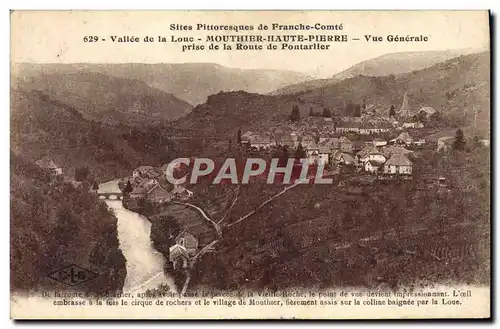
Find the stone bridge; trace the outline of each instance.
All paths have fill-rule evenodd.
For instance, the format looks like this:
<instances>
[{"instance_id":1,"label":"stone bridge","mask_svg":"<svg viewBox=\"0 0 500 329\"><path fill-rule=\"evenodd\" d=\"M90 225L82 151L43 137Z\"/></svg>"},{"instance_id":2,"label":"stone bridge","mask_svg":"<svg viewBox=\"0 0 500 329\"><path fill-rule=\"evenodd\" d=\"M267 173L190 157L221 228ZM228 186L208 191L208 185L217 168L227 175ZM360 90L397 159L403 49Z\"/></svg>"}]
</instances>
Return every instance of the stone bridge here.
<instances>
[{"instance_id":1,"label":"stone bridge","mask_svg":"<svg viewBox=\"0 0 500 329\"><path fill-rule=\"evenodd\" d=\"M119 192L98 192L97 194L99 198L99 199L114 200L122 200L123 198L123 193Z\"/></svg>"}]
</instances>

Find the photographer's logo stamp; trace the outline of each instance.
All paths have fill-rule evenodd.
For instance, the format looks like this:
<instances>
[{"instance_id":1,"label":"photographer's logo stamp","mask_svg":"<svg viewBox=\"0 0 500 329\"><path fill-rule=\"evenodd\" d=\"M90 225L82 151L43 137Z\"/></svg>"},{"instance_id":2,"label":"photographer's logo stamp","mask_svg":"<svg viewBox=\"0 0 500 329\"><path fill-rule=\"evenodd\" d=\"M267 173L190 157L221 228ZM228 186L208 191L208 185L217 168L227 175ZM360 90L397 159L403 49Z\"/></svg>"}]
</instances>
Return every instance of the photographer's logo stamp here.
<instances>
[{"instance_id":1,"label":"photographer's logo stamp","mask_svg":"<svg viewBox=\"0 0 500 329\"><path fill-rule=\"evenodd\" d=\"M57 281L68 285L73 286L83 283L88 282L98 277L98 274L74 264L70 265L52 272L48 276L53 279Z\"/></svg>"}]
</instances>

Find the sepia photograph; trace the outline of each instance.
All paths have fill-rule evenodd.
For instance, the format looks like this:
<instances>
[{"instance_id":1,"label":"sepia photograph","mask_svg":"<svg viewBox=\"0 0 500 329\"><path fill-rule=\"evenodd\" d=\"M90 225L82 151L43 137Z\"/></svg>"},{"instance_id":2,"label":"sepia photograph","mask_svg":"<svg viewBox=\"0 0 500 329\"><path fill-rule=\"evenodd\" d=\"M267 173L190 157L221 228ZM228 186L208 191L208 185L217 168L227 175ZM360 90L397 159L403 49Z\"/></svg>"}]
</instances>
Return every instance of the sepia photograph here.
<instances>
[{"instance_id":1,"label":"sepia photograph","mask_svg":"<svg viewBox=\"0 0 500 329\"><path fill-rule=\"evenodd\" d=\"M491 252L491 87L490 12L480 11L12 11L11 15L10 84L10 300L12 319L369 319L490 318Z\"/></svg>"}]
</instances>

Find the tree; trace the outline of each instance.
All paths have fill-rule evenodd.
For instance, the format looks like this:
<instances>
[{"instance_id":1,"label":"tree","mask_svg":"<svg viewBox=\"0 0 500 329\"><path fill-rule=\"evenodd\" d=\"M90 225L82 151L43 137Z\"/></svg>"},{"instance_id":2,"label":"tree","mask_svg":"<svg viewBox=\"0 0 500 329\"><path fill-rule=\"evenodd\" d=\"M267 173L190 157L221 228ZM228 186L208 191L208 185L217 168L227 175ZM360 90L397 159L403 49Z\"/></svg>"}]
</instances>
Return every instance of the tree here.
<instances>
[{"instance_id":1,"label":"tree","mask_svg":"<svg viewBox=\"0 0 500 329\"><path fill-rule=\"evenodd\" d=\"M129 194L132 192L133 188L130 182L131 181L127 181L127 183L123 191L123 193L128 195Z\"/></svg>"},{"instance_id":2,"label":"tree","mask_svg":"<svg viewBox=\"0 0 500 329\"><path fill-rule=\"evenodd\" d=\"M299 143L295 152L295 158L297 159L306 158L306 153L301 143Z\"/></svg>"},{"instance_id":3,"label":"tree","mask_svg":"<svg viewBox=\"0 0 500 329\"><path fill-rule=\"evenodd\" d=\"M241 133L241 129L239 129L237 133L237 141L238 145L241 145L242 140Z\"/></svg>"},{"instance_id":4,"label":"tree","mask_svg":"<svg viewBox=\"0 0 500 329\"><path fill-rule=\"evenodd\" d=\"M293 105L291 113L290 118L291 121L296 122L300 120L300 114L299 107L297 105Z\"/></svg>"},{"instance_id":5,"label":"tree","mask_svg":"<svg viewBox=\"0 0 500 329\"><path fill-rule=\"evenodd\" d=\"M99 186L97 182L95 180L92 187L92 190L97 191L99 188Z\"/></svg>"},{"instance_id":6,"label":"tree","mask_svg":"<svg viewBox=\"0 0 500 329\"><path fill-rule=\"evenodd\" d=\"M396 114L395 110L394 105L391 105L389 112L389 117L392 117L396 115Z\"/></svg>"},{"instance_id":7,"label":"tree","mask_svg":"<svg viewBox=\"0 0 500 329\"><path fill-rule=\"evenodd\" d=\"M415 116L415 121L420 122L426 122L427 120L427 115L425 111L422 111L418 112Z\"/></svg>"},{"instance_id":8,"label":"tree","mask_svg":"<svg viewBox=\"0 0 500 329\"><path fill-rule=\"evenodd\" d=\"M473 139L473 148L481 148L483 146L478 136L476 134Z\"/></svg>"},{"instance_id":9,"label":"tree","mask_svg":"<svg viewBox=\"0 0 500 329\"><path fill-rule=\"evenodd\" d=\"M358 104L356 104L354 108L354 111L353 116L356 117L361 117L361 106Z\"/></svg>"},{"instance_id":10,"label":"tree","mask_svg":"<svg viewBox=\"0 0 500 329\"><path fill-rule=\"evenodd\" d=\"M466 143L463 131L461 129L457 129L454 142L453 145L453 149L458 150L463 150L465 149L465 145Z\"/></svg>"},{"instance_id":11,"label":"tree","mask_svg":"<svg viewBox=\"0 0 500 329\"><path fill-rule=\"evenodd\" d=\"M75 180L79 182L86 180L90 172L88 167L80 167L75 169Z\"/></svg>"},{"instance_id":12,"label":"tree","mask_svg":"<svg viewBox=\"0 0 500 329\"><path fill-rule=\"evenodd\" d=\"M361 105L359 104L348 103L345 108L345 115L347 116L360 117L361 115Z\"/></svg>"},{"instance_id":13,"label":"tree","mask_svg":"<svg viewBox=\"0 0 500 329\"><path fill-rule=\"evenodd\" d=\"M332 115L330 109L326 107L324 107L323 110L323 117L325 117L330 118Z\"/></svg>"},{"instance_id":14,"label":"tree","mask_svg":"<svg viewBox=\"0 0 500 329\"><path fill-rule=\"evenodd\" d=\"M285 167L287 164L289 157L288 146L286 145L284 145L282 149L279 151L281 151L278 158L278 166L283 167Z\"/></svg>"},{"instance_id":15,"label":"tree","mask_svg":"<svg viewBox=\"0 0 500 329\"><path fill-rule=\"evenodd\" d=\"M311 106L309 114L310 118L312 116L314 116L313 106L312 108Z\"/></svg>"}]
</instances>

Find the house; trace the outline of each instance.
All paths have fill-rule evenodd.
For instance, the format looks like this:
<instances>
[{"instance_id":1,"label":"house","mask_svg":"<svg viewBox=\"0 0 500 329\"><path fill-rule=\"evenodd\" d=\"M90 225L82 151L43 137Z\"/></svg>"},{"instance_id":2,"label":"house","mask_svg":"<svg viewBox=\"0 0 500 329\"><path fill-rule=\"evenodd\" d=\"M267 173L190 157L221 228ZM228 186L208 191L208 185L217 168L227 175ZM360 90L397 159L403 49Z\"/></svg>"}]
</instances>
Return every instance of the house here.
<instances>
[{"instance_id":1,"label":"house","mask_svg":"<svg viewBox=\"0 0 500 329\"><path fill-rule=\"evenodd\" d=\"M320 142L319 145L321 147L327 147L330 151L336 150L340 148L340 145L339 138L333 137L331 138L327 138Z\"/></svg>"},{"instance_id":2,"label":"house","mask_svg":"<svg viewBox=\"0 0 500 329\"><path fill-rule=\"evenodd\" d=\"M350 140L343 136L342 136L339 141L340 146L340 150L343 152L351 153L353 150L353 144Z\"/></svg>"},{"instance_id":3,"label":"house","mask_svg":"<svg viewBox=\"0 0 500 329\"><path fill-rule=\"evenodd\" d=\"M361 157L359 157L359 158L361 162L365 163L369 161L373 161L384 164L387 160L387 157L380 151L377 148L373 147L373 148Z\"/></svg>"},{"instance_id":4,"label":"house","mask_svg":"<svg viewBox=\"0 0 500 329\"><path fill-rule=\"evenodd\" d=\"M244 144L249 145L252 139L254 138L255 134L255 133L251 131L248 131L241 135L241 143Z\"/></svg>"},{"instance_id":5,"label":"house","mask_svg":"<svg viewBox=\"0 0 500 329\"><path fill-rule=\"evenodd\" d=\"M171 193L165 188L159 184L156 184L148 190L146 190L145 196L147 200L151 201L151 202L159 204L167 202L171 200L172 198L172 193Z\"/></svg>"},{"instance_id":6,"label":"house","mask_svg":"<svg viewBox=\"0 0 500 329\"><path fill-rule=\"evenodd\" d=\"M435 112L436 114L436 110L431 107L422 107L417 113L418 115L422 115L423 116L425 114L426 119L429 119Z\"/></svg>"},{"instance_id":7,"label":"house","mask_svg":"<svg viewBox=\"0 0 500 329\"><path fill-rule=\"evenodd\" d=\"M362 141L356 141L352 142L352 148L353 152L359 152L364 146L364 142Z\"/></svg>"},{"instance_id":8,"label":"house","mask_svg":"<svg viewBox=\"0 0 500 329\"><path fill-rule=\"evenodd\" d=\"M380 171L380 170L384 165L384 163L375 161L366 161L364 168L365 171L371 173L376 173Z\"/></svg>"},{"instance_id":9,"label":"house","mask_svg":"<svg viewBox=\"0 0 500 329\"><path fill-rule=\"evenodd\" d=\"M316 144L312 144L307 147L306 152L309 164L312 164L319 163L319 148Z\"/></svg>"},{"instance_id":10,"label":"house","mask_svg":"<svg viewBox=\"0 0 500 329\"><path fill-rule=\"evenodd\" d=\"M322 164L324 165L329 163L330 152L331 152L329 147L321 146L320 146L316 144L312 144L307 150L307 154L309 163L312 164Z\"/></svg>"},{"instance_id":11,"label":"house","mask_svg":"<svg viewBox=\"0 0 500 329\"><path fill-rule=\"evenodd\" d=\"M132 175L133 178L139 178L137 177L144 178L155 178L159 176L159 173L151 166L141 166L133 170Z\"/></svg>"},{"instance_id":12,"label":"house","mask_svg":"<svg viewBox=\"0 0 500 329\"><path fill-rule=\"evenodd\" d=\"M359 160L363 159L371 152L374 147L373 145L365 145L365 147L356 154L356 156Z\"/></svg>"},{"instance_id":13,"label":"house","mask_svg":"<svg viewBox=\"0 0 500 329\"><path fill-rule=\"evenodd\" d=\"M181 186L175 186L171 193L173 196L174 197L181 200L185 200L190 198L193 194L193 192Z\"/></svg>"},{"instance_id":14,"label":"house","mask_svg":"<svg viewBox=\"0 0 500 329\"><path fill-rule=\"evenodd\" d=\"M295 142L292 137L288 134L284 134L278 139L276 139L276 145L287 146L290 150L290 148L294 148L296 147Z\"/></svg>"},{"instance_id":15,"label":"house","mask_svg":"<svg viewBox=\"0 0 500 329\"><path fill-rule=\"evenodd\" d=\"M399 144L402 144L411 145L413 141L412 137L407 133L409 132L402 132L398 137L392 140L391 141L391 142Z\"/></svg>"},{"instance_id":16,"label":"house","mask_svg":"<svg viewBox=\"0 0 500 329\"><path fill-rule=\"evenodd\" d=\"M422 147L426 144L426 140L424 139L419 139L418 141L414 141L413 144L418 147Z\"/></svg>"},{"instance_id":17,"label":"house","mask_svg":"<svg viewBox=\"0 0 500 329\"><path fill-rule=\"evenodd\" d=\"M385 146L387 145L387 141L383 139L379 138L375 138L373 141L373 145L376 147L380 147Z\"/></svg>"},{"instance_id":18,"label":"house","mask_svg":"<svg viewBox=\"0 0 500 329\"><path fill-rule=\"evenodd\" d=\"M248 131L243 134L241 136L242 139L250 140L254 135L254 132L250 131Z\"/></svg>"},{"instance_id":19,"label":"house","mask_svg":"<svg viewBox=\"0 0 500 329\"><path fill-rule=\"evenodd\" d=\"M301 140L301 143L304 148L308 149L312 146L315 147L316 145L316 141L314 136L310 134L307 134L303 136Z\"/></svg>"},{"instance_id":20,"label":"house","mask_svg":"<svg viewBox=\"0 0 500 329\"><path fill-rule=\"evenodd\" d=\"M329 163L330 152L331 152L330 148L326 146L321 146L321 144L318 148L318 163L324 164L325 165Z\"/></svg>"},{"instance_id":21,"label":"house","mask_svg":"<svg viewBox=\"0 0 500 329\"><path fill-rule=\"evenodd\" d=\"M420 129L424 127L424 125L420 122L416 121L412 121L410 122L404 122L402 128L409 128Z\"/></svg>"},{"instance_id":22,"label":"house","mask_svg":"<svg viewBox=\"0 0 500 329\"><path fill-rule=\"evenodd\" d=\"M367 122L361 123L359 129L359 133L363 135L367 135L384 133L390 131L390 130L393 126L389 123L390 122L371 119Z\"/></svg>"},{"instance_id":23,"label":"house","mask_svg":"<svg viewBox=\"0 0 500 329\"><path fill-rule=\"evenodd\" d=\"M50 157L46 156L44 156L39 160L35 162L38 166L48 172L52 175L58 176L63 174L63 172L62 168L55 163Z\"/></svg>"},{"instance_id":24,"label":"house","mask_svg":"<svg viewBox=\"0 0 500 329\"><path fill-rule=\"evenodd\" d=\"M146 193L146 189L142 186L137 186L133 188L132 192L130 192L129 197L132 199L141 199L145 198Z\"/></svg>"},{"instance_id":25,"label":"house","mask_svg":"<svg viewBox=\"0 0 500 329\"><path fill-rule=\"evenodd\" d=\"M147 197L148 191L152 191L156 186L159 186L159 182L157 180L153 179L146 179L136 178L135 181L137 182L129 196L132 199L142 199Z\"/></svg>"},{"instance_id":26,"label":"house","mask_svg":"<svg viewBox=\"0 0 500 329\"><path fill-rule=\"evenodd\" d=\"M356 165L357 163L356 159L351 155L347 153L340 153L340 154L336 156L336 162L343 165Z\"/></svg>"},{"instance_id":27,"label":"house","mask_svg":"<svg viewBox=\"0 0 500 329\"><path fill-rule=\"evenodd\" d=\"M437 151L443 150L444 151L450 150L452 146L454 141L454 137L452 136L446 136L444 137L438 138L437 145Z\"/></svg>"},{"instance_id":28,"label":"house","mask_svg":"<svg viewBox=\"0 0 500 329\"><path fill-rule=\"evenodd\" d=\"M271 147L273 143L272 143L270 138L265 136L257 135L255 135L253 139L250 142L251 147L258 149L264 148L262 149L267 149Z\"/></svg>"},{"instance_id":29,"label":"house","mask_svg":"<svg viewBox=\"0 0 500 329\"><path fill-rule=\"evenodd\" d=\"M482 139L478 141L484 146L489 147L490 145L490 140L488 139Z\"/></svg>"},{"instance_id":30,"label":"house","mask_svg":"<svg viewBox=\"0 0 500 329\"><path fill-rule=\"evenodd\" d=\"M189 256L194 256L196 253L198 249L198 239L195 238L194 235L189 232L185 230L178 235L175 240L177 244L183 247L187 252Z\"/></svg>"},{"instance_id":31,"label":"house","mask_svg":"<svg viewBox=\"0 0 500 329\"><path fill-rule=\"evenodd\" d=\"M399 154L408 155L413 153L413 151L407 149L401 146L387 146L389 147L385 147L380 151L387 157L385 158L390 158L391 156L395 154Z\"/></svg>"},{"instance_id":32,"label":"house","mask_svg":"<svg viewBox=\"0 0 500 329\"><path fill-rule=\"evenodd\" d=\"M169 248L169 259L173 264L173 268L176 270L180 269L187 268L189 257L188 250L187 252L186 248L179 244L175 244Z\"/></svg>"},{"instance_id":33,"label":"house","mask_svg":"<svg viewBox=\"0 0 500 329\"><path fill-rule=\"evenodd\" d=\"M408 175L412 175L412 168L413 164L405 155L401 154L395 154L390 157L384 165L384 173L394 175L392 174Z\"/></svg>"},{"instance_id":34,"label":"house","mask_svg":"<svg viewBox=\"0 0 500 329\"><path fill-rule=\"evenodd\" d=\"M290 136L294 142L295 145L298 145L299 141L300 133L296 131L292 131L290 134Z\"/></svg>"}]
</instances>

